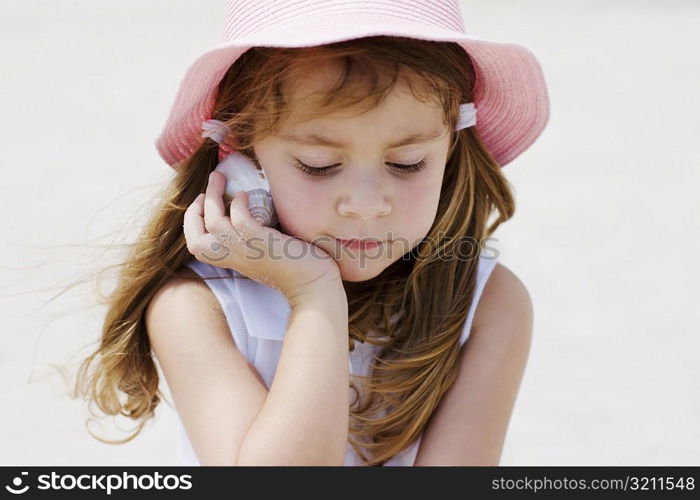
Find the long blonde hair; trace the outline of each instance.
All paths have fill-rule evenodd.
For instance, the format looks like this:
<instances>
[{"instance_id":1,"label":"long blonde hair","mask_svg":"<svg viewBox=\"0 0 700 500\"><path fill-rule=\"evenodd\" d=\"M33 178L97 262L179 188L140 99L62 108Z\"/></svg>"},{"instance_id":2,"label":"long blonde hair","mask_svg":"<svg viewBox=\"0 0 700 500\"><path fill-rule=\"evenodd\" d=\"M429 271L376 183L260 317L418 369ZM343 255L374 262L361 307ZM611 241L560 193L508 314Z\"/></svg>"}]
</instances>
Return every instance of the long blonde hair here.
<instances>
[{"instance_id":1,"label":"long blonde hair","mask_svg":"<svg viewBox=\"0 0 700 500\"><path fill-rule=\"evenodd\" d=\"M367 342L380 346L367 377L357 377L362 389L350 380L356 397L350 408L349 441L366 466L381 465L411 444L423 432L437 404L456 379L459 339L473 295L480 244L468 259L463 257L463 241L482 242L514 214L514 201L509 184L472 127L453 133L435 222L424 241L376 277L365 282L344 282L349 304L349 350L358 342ZM402 75L417 99L441 104L445 122L453 131L461 103L472 102L475 70L463 49L456 43L425 41L400 37L376 36L305 48L250 48L228 69L219 86L212 118L225 121L232 131L226 142L255 160L252 146L272 131L289 109L280 82L294 81L316 62L332 61L341 65L341 77L319 106L309 108L309 117L320 116L332 110L365 103L370 108L383 100ZM184 211L206 187L208 176L218 162L218 145L207 138L193 155L177 166L162 203L150 218L137 241L130 245L127 259L120 264L118 286L105 300L107 311L98 348L81 362L76 381L76 392L85 395L106 415L124 415L140 423L135 432L120 443L133 439L152 416L161 399L158 374L145 328L144 313L151 298L190 258L182 231ZM497 218L487 227L487 219L496 210ZM400 312L400 322L390 319ZM445 254L462 257L444 259Z\"/></svg>"}]
</instances>

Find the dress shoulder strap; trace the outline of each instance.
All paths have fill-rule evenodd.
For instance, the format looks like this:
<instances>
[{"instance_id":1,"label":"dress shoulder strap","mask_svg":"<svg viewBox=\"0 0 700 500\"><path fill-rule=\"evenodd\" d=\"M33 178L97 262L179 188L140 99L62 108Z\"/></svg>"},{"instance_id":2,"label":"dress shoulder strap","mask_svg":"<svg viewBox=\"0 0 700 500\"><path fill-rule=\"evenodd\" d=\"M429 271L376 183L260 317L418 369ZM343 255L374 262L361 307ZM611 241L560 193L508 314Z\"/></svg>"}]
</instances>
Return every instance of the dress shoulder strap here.
<instances>
[{"instance_id":1,"label":"dress shoulder strap","mask_svg":"<svg viewBox=\"0 0 700 500\"><path fill-rule=\"evenodd\" d=\"M185 264L199 275L210 288L221 305L223 310L235 344L237 348L247 359L251 359L249 350L248 333L241 311L239 298L235 287L233 281L237 277L238 273L230 269L217 267L194 259L190 259Z\"/></svg>"},{"instance_id":2,"label":"dress shoulder strap","mask_svg":"<svg viewBox=\"0 0 700 500\"><path fill-rule=\"evenodd\" d=\"M476 282L472 300L460 339L460 345L464 344L468 338L471 332L471 328L475 313L479 300L491 273L498 262L497 257L487 257L481 254L478 262Z\"/></svg>"}]
</instances>

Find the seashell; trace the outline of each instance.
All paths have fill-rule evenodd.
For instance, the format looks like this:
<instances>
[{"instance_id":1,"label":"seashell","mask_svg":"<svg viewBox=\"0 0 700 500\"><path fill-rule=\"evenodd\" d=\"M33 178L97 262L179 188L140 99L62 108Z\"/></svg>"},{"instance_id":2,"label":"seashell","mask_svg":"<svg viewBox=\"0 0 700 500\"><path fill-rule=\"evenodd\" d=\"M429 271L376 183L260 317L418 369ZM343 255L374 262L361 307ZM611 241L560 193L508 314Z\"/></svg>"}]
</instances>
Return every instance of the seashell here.
<instances>
[{"instance_id":1,"label":"seashell","mask_svg":"<svg viewBox=\"0 0 700 500\"><path fill-rule=\"evenodd\" d=\"M226 178L226 183L224 191L224 198L228 202L234 198L235 191L243 190L248 193L248 208L252 218L263 226L274 227L277 223L277 218L266 175L263 170L258 170L255 164L251 159L239 152L235 151L229 155L216 166L215 170L221 172Z\"/></svg>"},{"instance_id":2,"label":"seashell","mask_svg":"<svg viewBox=\"0 0 700 500\"><path fill-rule=\"evenodd\" d=\"M277 225L277 219L271 194L266 190L261 188L257 188L246 192L248 193L248 206L251 217L264 226L273 227Z\"/></svg>"}]
</instances>

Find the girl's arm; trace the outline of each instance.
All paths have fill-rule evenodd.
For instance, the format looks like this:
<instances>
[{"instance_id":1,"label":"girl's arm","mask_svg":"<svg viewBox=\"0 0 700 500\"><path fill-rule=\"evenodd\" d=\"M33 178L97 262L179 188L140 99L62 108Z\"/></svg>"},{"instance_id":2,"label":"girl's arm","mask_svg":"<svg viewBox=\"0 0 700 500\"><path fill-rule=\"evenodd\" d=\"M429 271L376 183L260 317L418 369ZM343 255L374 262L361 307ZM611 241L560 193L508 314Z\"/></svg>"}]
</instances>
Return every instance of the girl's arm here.
<instances>
[{"instance_id":1,"label":"girl's arm","mask_svg":"<svg viewBox=\"0 0 700 500\"><path fill-rule=\"evenodd\" d=\"M458 376L435 410L423 435L414 465L465 466L469 465L490 466L499 465L508 426L525 369L531 344L534 314L529 292L517 276L503 265L497 264L487 282L477 307L471 333L460 354Z\"/></svg>"},{"instance_id":2,"label":"girl's arm","mask_svg":"<svg viewBox=\"0 0 700 500\"><path fill-rule=\"evenodd\" d=\"M341 282L335 280L322 283L292 304L281 354L273 381L264 404L244 438L236 458L237 465L343 465L347 446L349 418L348 325L347 300Z\"/></svg>"},{"instance_id":3,"label":"girl's arm","mask_svg":"<svg viewBox=\"0 0 700 500\"><path fill-rule=\"evenodd\" d=\"M349 411L348 386L347 304L342 286L317 286L294 302L276 374L269 392L256 371L236 348L223 311L211 289L202 280L173 278L158 291L147 307L145 322L150 343L165 377L178 413L201 465L277 464L294 465L342 464L346 447ZM182 270L187 278L198 277L192 271Z\"/></svg>"},{"instance_id":4,"label":"girl's arm","mask_svg":"<svg viewBox=\"0 0 700 500\"><path fill-rule=\"evenodd\" d=\"M198 196L185 212L183 230L188 250L199 261L235 270L257 281L272 280L288 301L291 309L285 338L272 385L262 404L258 403L261 386L251 391L248 367L232 369L232 357L240 367L241 356L231 355L228 362L215 355L229 372L229 381L242 406L234 430L225 421L217 420L217 427L237 436L236 442L223 442L224 454L217 453L216 433L204 431L196 425L192 432L206 434L202 454L212 452L214 457L239 464L260 465L343 465L346 448L349 416L348 330L348 306L338 267L330 255L310 243L257 223L250 215L245 191L236 194L227 210L223 202L225 178L219 171L210 174L206 192ZM179 399L186 399L188 409L203 398L189 391ZM222 251L215 262L209 262L214 244ZM299 257L297 250L304 250L302 259L288 257L290 249ZM188 335L187 327L176 324L183 337ZM211 369L202 383L203 388L212 375ZM235 449L232 461L228 456L229 449ZM197 350L212 353L204 345ZM217 405L210 394L207 401ZM165 350L181 350L169 345ZM222 337L219 329L215 337Z\"/></svg>"}]
</instances>

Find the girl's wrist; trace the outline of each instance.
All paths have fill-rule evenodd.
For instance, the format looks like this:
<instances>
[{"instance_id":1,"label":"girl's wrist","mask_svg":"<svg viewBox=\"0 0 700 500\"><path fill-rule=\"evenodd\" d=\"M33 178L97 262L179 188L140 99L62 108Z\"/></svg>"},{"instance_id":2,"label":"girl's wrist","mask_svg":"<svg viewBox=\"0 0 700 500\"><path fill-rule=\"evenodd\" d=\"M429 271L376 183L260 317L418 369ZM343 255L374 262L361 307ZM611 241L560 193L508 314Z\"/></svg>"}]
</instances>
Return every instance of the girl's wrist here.
<instances>
[{"instance_id":1,"label":"girl's wrist","mask_svg":"<svg viewBox=\"0 0 700 500\"><path fill-rule=\"evenodd\" d=\"M301 289L297 290L294 295L288 297L288 301L292 309L302 307L313 306L325 306L332 305L344 308L347 314L347 297L340 277L326 278L316 281Z\"/></svg>"}]
</instances>

